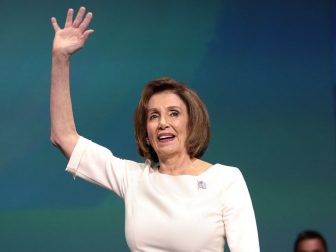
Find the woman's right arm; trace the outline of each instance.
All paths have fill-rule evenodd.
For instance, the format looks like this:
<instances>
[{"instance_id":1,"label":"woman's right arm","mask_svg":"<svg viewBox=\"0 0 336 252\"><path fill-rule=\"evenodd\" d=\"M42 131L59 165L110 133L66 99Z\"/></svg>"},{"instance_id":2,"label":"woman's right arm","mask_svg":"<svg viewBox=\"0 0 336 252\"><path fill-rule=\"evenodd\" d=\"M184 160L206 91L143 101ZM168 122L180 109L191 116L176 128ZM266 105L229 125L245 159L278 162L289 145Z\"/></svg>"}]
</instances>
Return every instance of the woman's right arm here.
<instances>
[{"instance_id":1,"label":"woman's right arm","mask_svg":"<svg viewBox=\"0 0 336 252\"><path fill-rule=\"evenodd\" d=\"M60 28L55 18L50 19L55 31L55 35L53 43L52 54L51 79L50 107L51 123L51 142L61 150L67 158L69 158L78 140L79 136L76 130L71 101L69 76L70 60L71 55L84 46L85 43L89 36L93 33L93 29L87 29L92 17L92 13L87 13L84 18L85 8L81 6L75 19L73 21L73 9L69 9L67 15L65 25L63 29Z\"/></svg>"}]
</instances>

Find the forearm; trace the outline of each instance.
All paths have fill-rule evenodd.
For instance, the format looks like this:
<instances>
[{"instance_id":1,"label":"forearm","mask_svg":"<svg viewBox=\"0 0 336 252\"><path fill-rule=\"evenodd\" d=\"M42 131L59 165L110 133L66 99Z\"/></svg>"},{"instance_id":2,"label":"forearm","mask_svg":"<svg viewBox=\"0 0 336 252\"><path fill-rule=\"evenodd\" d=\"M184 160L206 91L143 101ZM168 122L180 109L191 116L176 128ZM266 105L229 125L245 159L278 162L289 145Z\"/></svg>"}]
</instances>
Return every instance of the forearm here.
<instances>
[{"instance_id":1,"label":"forearm","mask_svg":"<svg viewBox=\"0 0 336 252\"><path fill-rule=\"evenodd\" d=\"M76 130L72 107L71 97L70 92L69 74L70 62L70 55L66 55L58 52L53 52L52 56L51 79L50 107L51 123L51 142L56 146L62 150L66 157L70 157L70 156L79 137L79 136Z\"/></svg>"}]
</instances>

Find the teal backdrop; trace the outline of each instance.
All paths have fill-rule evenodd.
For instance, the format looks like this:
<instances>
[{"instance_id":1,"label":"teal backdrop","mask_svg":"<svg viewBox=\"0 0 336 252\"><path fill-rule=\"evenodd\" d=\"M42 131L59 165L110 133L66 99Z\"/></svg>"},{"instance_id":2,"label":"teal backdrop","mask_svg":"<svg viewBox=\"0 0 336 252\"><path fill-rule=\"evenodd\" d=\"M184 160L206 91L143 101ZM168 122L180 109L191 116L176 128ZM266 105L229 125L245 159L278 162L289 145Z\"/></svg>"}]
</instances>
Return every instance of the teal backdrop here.
<instances>
[{"instance_id":1,"label":"teal backdrop","mask_svg":"<svg viewBox=\"0 0 336 252\"><path fill-rule=\"evenodd\" d=\"M141 161L136 151L133 128L133 112L144 84L157 77L170 76L188 84L198 92L207 105L211 120L212 139L204 160L240 167L247 182L253 202L259 230L261 251L283 252L291 251L296 234L304 229L316 229L326 236L331 251L336 251L336 139L335 30L334 3L330 0L319 1L309 0L216 0L202 1L152 0L38 1L0 0L0 140L0 251L50 252L97 251L128 251L124 236L124 208L122 200L106 190L71 176L64 171L67 161L50 143L49 98L51 47L54 33L49 19L54 15L63 26L66 10L70 7L78 9L82 4L95 14L91 26L95 31L83 49L73 56L71 66L72 97L77 127L80 134L111 149L116 156Z\"/></svg>"}]
</instances>

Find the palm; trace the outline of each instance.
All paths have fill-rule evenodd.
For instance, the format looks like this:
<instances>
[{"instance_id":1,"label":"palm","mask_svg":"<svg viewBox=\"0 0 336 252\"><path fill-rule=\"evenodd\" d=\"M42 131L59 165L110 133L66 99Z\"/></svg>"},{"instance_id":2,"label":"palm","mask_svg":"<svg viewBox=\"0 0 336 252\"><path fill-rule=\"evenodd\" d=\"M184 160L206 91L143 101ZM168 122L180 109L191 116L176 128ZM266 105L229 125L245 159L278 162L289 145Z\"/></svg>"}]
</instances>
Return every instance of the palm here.
<instances>
[{"instance_id":1,"label":"palm","mask_svg":"<svg viewBox=\"0 0 336 252\"><path fill-rule=\"evenodd\" d=\"M81 48L84 44L86 39L84 37L82 33L82 32L77 29L71 28L66 28L56 32L53 45L53 49L56 50L61 50L71 54Z\"/></svg>"},{"instance_id":2,"label":"palm","mask_svg":"<svg viewBox=\"0 0 336 252\"><path fill-rule=\"evenodd\" d=\"M86 30L86 29L90 22L92 17L92 13L87 13L84 19L85 7L81 7L74 21L72 20L73 14L73 10L69 9L67 16L65 25L63 29L59 27L55 18L52 18L52 24L55 31L55 35L53 45L53 51L61 52L70 55L78 50L83 47L88 37L94 30Z\"/></svg>"}]
</instances>

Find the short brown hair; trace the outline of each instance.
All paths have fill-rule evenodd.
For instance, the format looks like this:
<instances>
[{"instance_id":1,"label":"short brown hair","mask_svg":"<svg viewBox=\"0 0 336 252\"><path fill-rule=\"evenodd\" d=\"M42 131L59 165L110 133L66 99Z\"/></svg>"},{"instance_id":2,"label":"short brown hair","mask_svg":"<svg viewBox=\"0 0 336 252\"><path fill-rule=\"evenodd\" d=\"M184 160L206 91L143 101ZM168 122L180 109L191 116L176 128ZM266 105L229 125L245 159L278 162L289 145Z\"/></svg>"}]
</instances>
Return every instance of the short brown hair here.
<instances>
[{"instance_id":1,"label":"short brown hair","mask_svg":"<svg viewBox=\"0 0 336 252\"><path fill-rule=\"evenodd\" d=\"M149 82L144 88L141 95L139 103L135 111L134 120L136 142L139 154L144 158L150 160L152 165L159 162L158 156L152 147L148 145L146 139L148 135L146 126L147 122L147 108L149 100L154 94L169 91L179 96L186 105L188 113L188 134L185 145L188 153L191 158L200 158L204 153L208 146L210 138L210 129L208 113L206 107L198 95L192 89L170 77L164 77Z\"/></svg>"},{"instance_id":2,"label":"short brown hair","mask_svg":"<svg viewBox=\"0 0 336 252\"><path fill-rule=\"evenodd\" d=\"M300 243L305 240L316 239L320 240L324 248L325 252L329 252L328 251L327 243L324 237L318 232L314 230L305 230L301 232L300 232L297 237L294 244L294 252L298 252Z\"/></svg>"}]
</instances>

